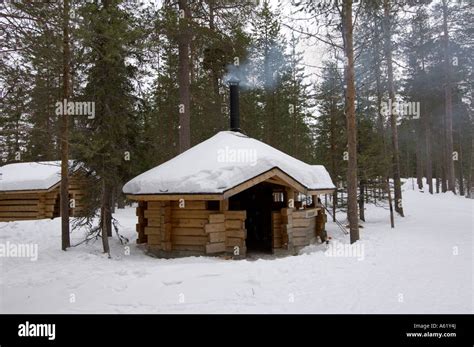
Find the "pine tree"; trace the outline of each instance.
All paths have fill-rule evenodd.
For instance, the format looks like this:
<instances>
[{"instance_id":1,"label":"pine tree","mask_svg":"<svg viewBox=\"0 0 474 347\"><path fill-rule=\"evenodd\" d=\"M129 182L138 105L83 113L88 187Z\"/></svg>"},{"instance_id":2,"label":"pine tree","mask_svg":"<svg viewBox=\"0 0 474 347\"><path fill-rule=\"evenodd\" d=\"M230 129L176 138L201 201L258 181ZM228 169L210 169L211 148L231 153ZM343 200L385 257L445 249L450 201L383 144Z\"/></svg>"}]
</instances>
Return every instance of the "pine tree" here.
<instances>
[{"instance_id":1,"label":"pine tree","mask_svg":"<svg viewBox=\"0 0 474 347\"><path fill-rule=\"evenodd\" d=\"M95 116L92 120L80 115L75 120L77 125L74 144L76 157L87 164L88 168L99 176L101 190L95 192L101 196L95 200L100 202L100 227L102 234L104 252L109 253L107 237L112 235L112 220L113 196L114 188L124 181L123 173L128 171L128 166L133 163L136 145L135 141L137 134L137 121L134 111L134 99L132 95L133 88L130 82L136 70L134 66L126 62L126 58L130 55L130 43L136 41L138 32L134 29L130 17L112 1L104 1L102 5L94 4L85 4L82 9L82 15L85 20L83 24L81 33L84 45L91 48L88 58L90 62L90 67L87 72L87 84L82 94L82 99L95 102Z\"/></svg>"}]
</instances>

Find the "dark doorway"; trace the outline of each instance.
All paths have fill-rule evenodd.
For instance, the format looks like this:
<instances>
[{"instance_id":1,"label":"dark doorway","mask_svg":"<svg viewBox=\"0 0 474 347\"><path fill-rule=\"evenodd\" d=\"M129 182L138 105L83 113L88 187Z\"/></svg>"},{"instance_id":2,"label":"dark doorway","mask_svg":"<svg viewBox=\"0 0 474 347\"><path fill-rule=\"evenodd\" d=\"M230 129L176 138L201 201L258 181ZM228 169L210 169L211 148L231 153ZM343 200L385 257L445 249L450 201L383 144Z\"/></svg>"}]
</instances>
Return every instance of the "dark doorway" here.
<instances>
[{"instance_id":1,"label":"dark doorway","mask_svg":"<svg viewBox=\"0 0 474 347\"><path fill-rule=\"evenodd\" d=\"M56 196L54 205L53 216L52 218L55 218L60 217L61 213L60 212L60 197L59 192Z\"/></svg>"},{"instance_id":2,"label":"dark doorway","mask_svg":"<svg viewBox=\"0 0 474 347\"><path fill-rule=\"evenodd\" d=\"M246 210L247 214L245 224L247 231L247 236L246 243L247 251L272 252L272 241L271 218L273 198L273 192L271 184L261 183L246 190L234 196L229 199L229 210Z\"/></svg>"}]
</instances>

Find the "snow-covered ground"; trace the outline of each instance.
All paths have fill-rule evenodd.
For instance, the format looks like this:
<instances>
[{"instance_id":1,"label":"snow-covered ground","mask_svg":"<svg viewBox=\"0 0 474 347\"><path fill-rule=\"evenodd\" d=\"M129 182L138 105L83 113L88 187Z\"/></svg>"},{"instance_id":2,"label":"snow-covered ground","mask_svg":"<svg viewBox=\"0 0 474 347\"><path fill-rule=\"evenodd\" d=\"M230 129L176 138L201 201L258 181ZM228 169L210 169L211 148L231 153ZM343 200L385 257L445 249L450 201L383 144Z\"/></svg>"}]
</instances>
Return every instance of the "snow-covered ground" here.
<instances>
[{"instance_id":1,"label":"snow-covered ground","mask_svg":"<svg viewBox=\"0 0 474 347\"><path fill-rule=\"evenodd\" d=\"M123 235L130 239L130 255L115 235L111 240L112 260L101 254L101 242L78 246L66 252L60 250L60 219L50 220L0 223L0 244L37 243L39 255L36 262L26 258L0 257L0 313L473 313L473 200L448 194L430 195L411 190L411 184L406 184L404 194L405 218L396 218L396 229L390 229L387 210L368 205L359 250L365 251L360 257L328 257L324 245L314 245L305 249L303 255L276 259L243 260L237 261L206 257L193 257L169 260L147 257L135 243L135 211L131 208L119 211L115 216L121 223ZM348 237L342 234L335 224L328 222L328 231L334 241L348 242ZM82 240L82 233L74 232L73 243Z\"/></svg>"}]
</instances>

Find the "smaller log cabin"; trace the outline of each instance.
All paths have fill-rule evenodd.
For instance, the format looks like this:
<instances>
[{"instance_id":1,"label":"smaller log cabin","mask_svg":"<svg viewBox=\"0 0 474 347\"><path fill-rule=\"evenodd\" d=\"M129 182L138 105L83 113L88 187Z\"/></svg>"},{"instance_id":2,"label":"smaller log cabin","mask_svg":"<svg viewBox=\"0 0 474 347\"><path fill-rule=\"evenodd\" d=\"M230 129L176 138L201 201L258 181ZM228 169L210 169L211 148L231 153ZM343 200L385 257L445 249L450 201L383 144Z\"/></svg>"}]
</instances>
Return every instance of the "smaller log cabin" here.
<instances>
[{"instance_id":1,"label":"smaller log cabin","mask_svg":"<svg viewBox=\"0 0 474 347\"><path fill-rule=\"evenodd\" d=\"M236 131L223 131L174 158L134 178L125 185L123 190L129 199L138 201L136 229L138 233L137 242L146 244L149 252L159 257L173 257L199 255L227 255L236 258L245 257L249 251L278 254L295 254L318 237L325 241L324 227L326 220L325 210L319 203L319 196L332 193L335 188L327 171L323 166L307 164L263 143Z\"/></svg>"},{"instance_id":2,"label":"smaller log cabin","mask_svg":"<svg viewBox=\"0 0 474 347\"><path fill-rule=\"evenodd\" d=\"M8 164L0 167L0 222L39 219L60 217L60 187L61 179L60 175L61 169L59 161L46 161L44 162L28 162ZM75 218L83 215L83 205L84 187L86 183L86 179L85 170L81 167L73 168L73 162L70 161L71 172L69 178L70 215Z\"/></svg>"}]
</instances>

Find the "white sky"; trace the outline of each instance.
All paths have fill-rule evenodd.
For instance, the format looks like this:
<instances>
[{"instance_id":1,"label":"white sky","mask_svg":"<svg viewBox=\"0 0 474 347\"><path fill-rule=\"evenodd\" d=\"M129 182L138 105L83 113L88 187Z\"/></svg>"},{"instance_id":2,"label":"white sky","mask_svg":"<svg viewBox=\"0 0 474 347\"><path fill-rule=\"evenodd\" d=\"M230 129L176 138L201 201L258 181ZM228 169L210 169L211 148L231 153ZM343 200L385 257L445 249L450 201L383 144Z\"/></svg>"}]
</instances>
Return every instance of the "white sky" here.
<instances>
[{"instance_id":1,"label":"white sky","mask_svg":"<svg viewBox=\"0 0 474 347\"><path fill-rule=\"evenodd\" d=\"M314 82L321 70L316 67L323 65L321 64L325 57L325 45L313 38L309 38L305 35L295 32L295 36L300 38L299 48L304 54L305 73L309 75L310 81ZM304 13L294 13L295 9L291 4L291 0L268 0L272 8L280 11L283 24L281 28L282 33L289 39L293 31L287 26L292 26L298 30L309 28L310 30L312 25L311 21L306 19L308 15Z\"/></svg>"}]
</instances>

